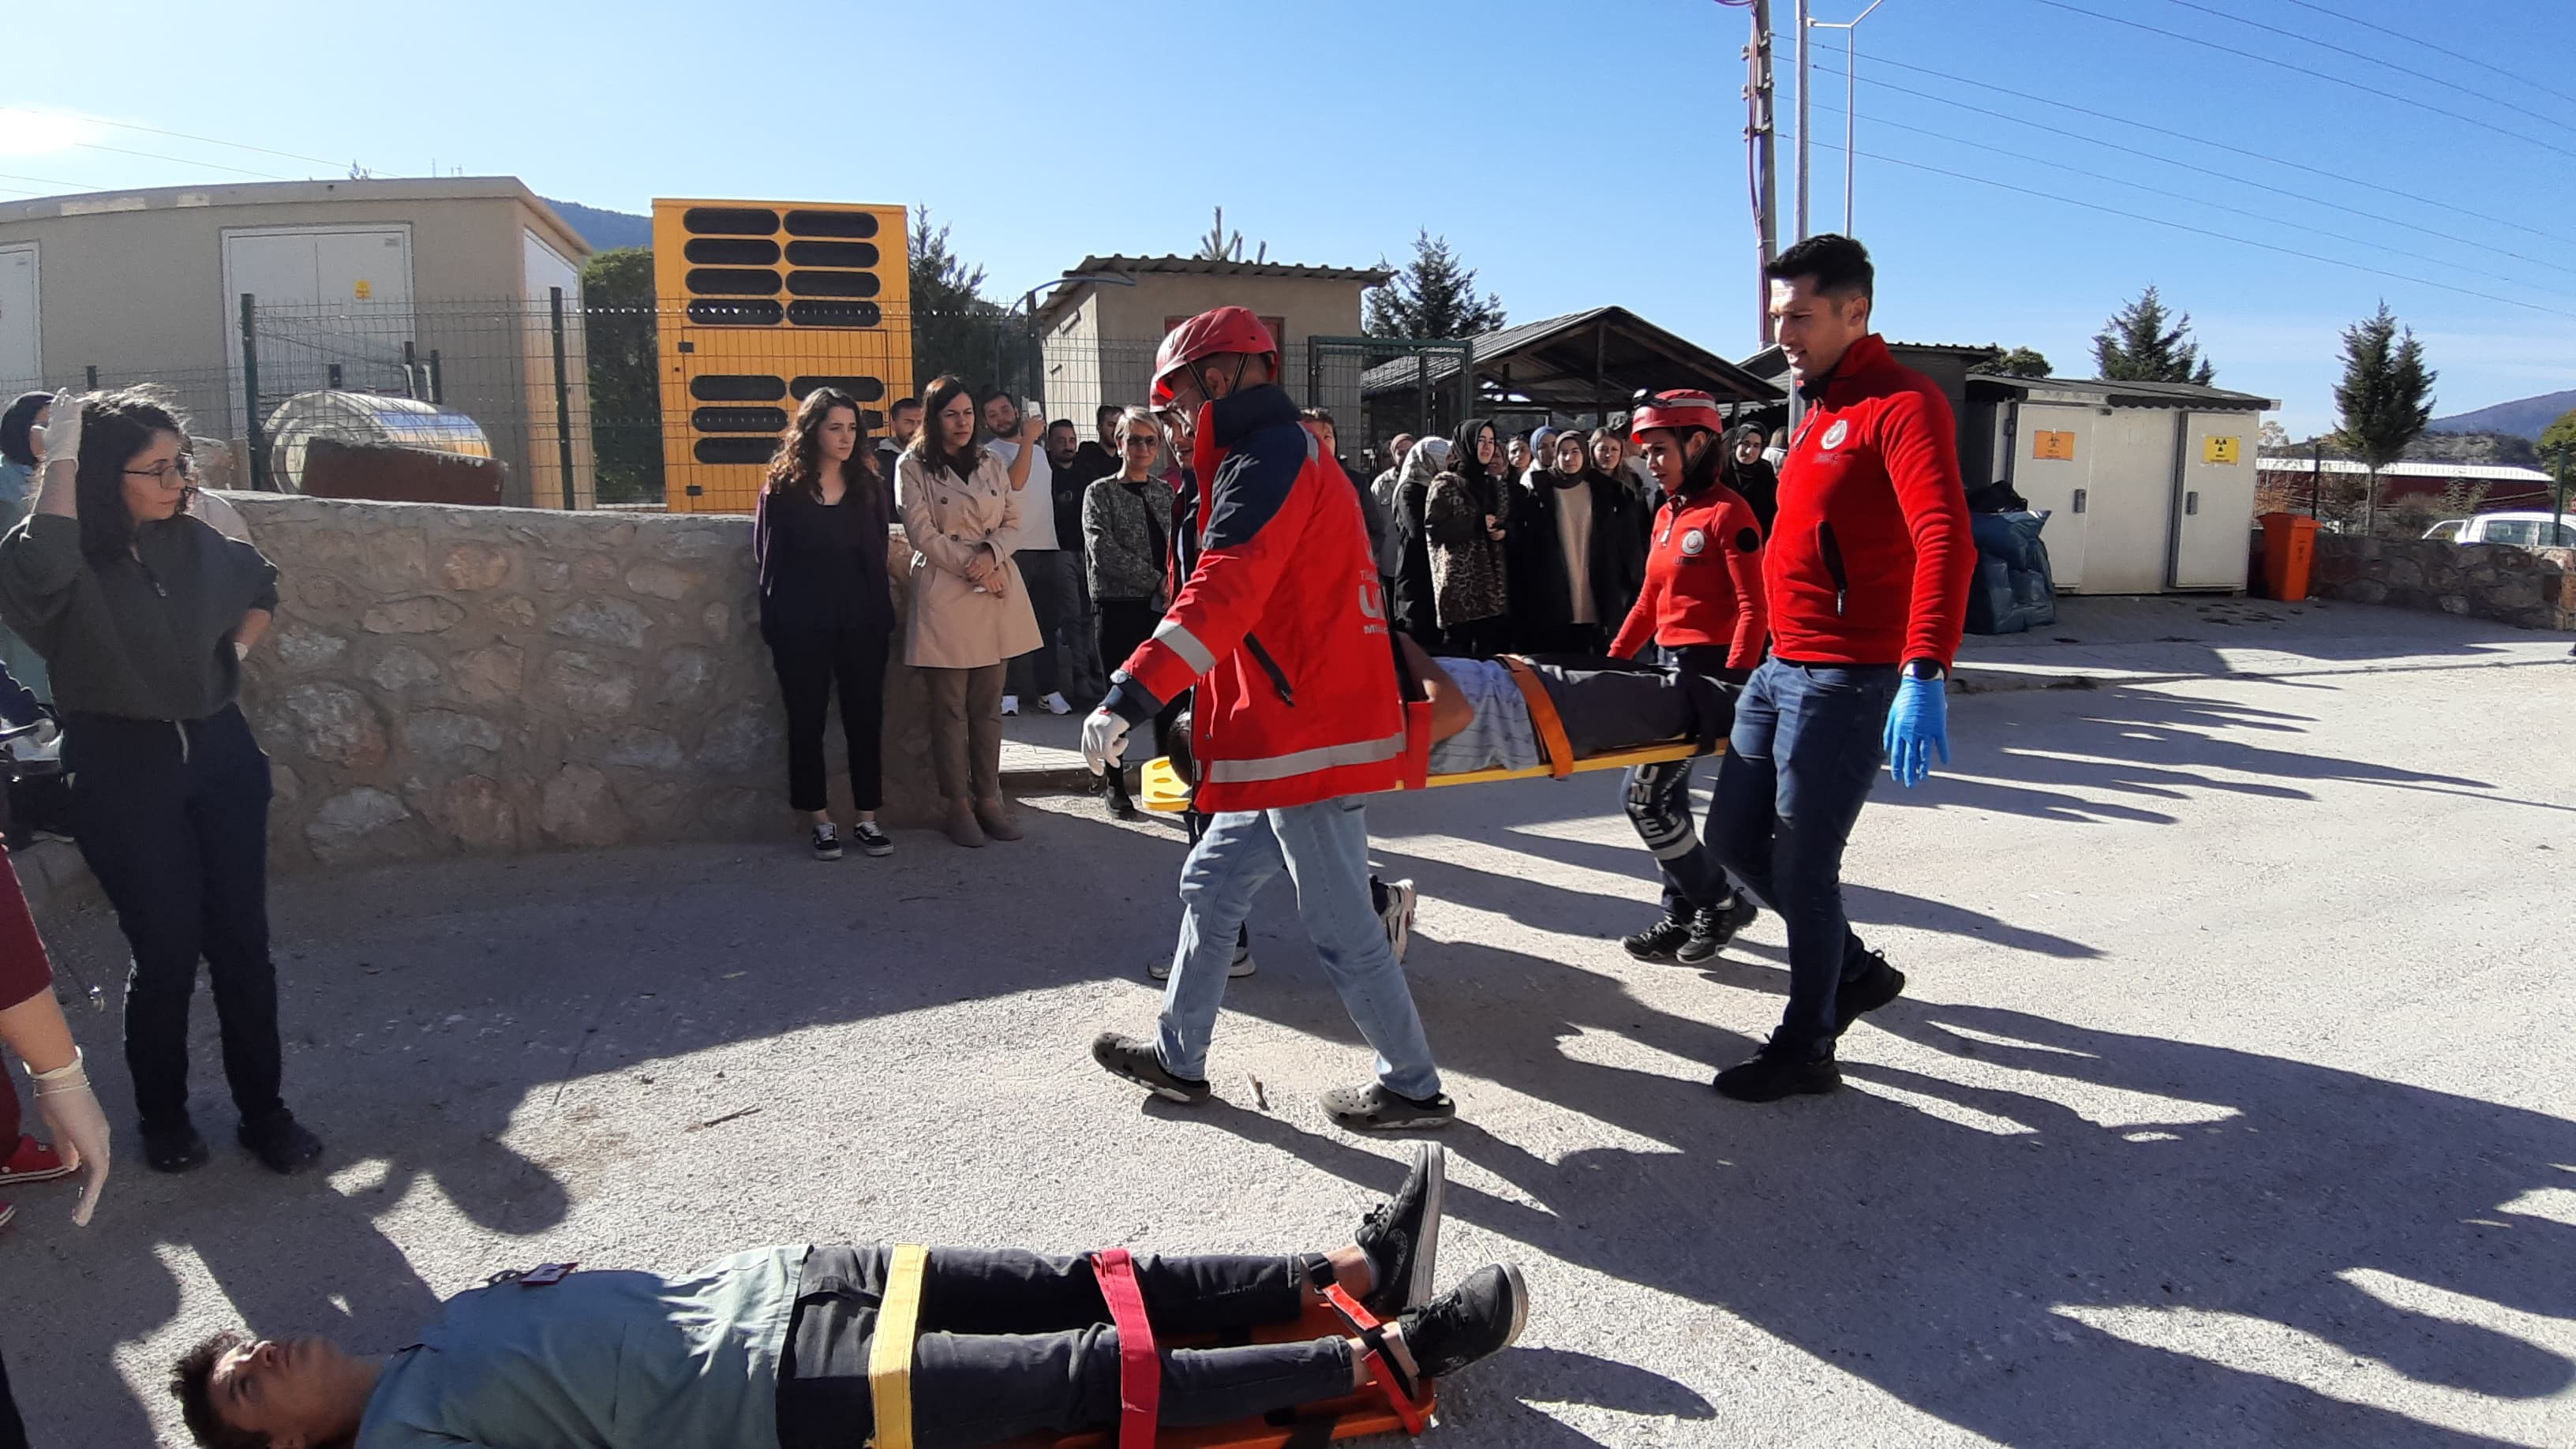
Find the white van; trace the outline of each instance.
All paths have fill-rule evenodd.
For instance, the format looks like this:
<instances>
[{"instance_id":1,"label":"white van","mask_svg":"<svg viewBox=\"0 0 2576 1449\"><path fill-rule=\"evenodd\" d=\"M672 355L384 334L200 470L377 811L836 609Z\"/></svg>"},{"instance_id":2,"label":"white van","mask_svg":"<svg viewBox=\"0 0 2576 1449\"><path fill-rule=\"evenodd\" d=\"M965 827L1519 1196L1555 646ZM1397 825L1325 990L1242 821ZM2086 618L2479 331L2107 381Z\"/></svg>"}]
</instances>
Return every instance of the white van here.
<instances>
[{"instance_id":1,"label":"white van","mask_svg":"<svg viewBox=\"0 0 2576 1449\"><path fill-rule=\"evenodd\" d=\"M2491 543L2530 547L2576 547L2576 514L2553 515L2543 511L2504 511L2438 522L2423 537L2465 544Z\"/></svg>"}]
</instances>

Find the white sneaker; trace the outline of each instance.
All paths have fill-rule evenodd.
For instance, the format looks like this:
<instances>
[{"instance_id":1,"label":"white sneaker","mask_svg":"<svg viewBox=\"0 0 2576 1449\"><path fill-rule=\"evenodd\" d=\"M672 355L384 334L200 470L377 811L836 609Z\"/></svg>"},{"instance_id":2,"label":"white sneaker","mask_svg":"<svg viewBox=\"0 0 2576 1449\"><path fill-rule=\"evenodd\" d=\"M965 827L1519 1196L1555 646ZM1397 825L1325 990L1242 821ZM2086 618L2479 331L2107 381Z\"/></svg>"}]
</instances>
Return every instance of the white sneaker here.
<instances>
[{"instance_id":1,"label":"white sneaker","mask_svg":"<svg viewBox=\"0 0 2576 1449\"><path fill-rule=\"evenodd\" d=\"M1005 717L1016 717L1019 713L1019 703L1017 695L1007 694L1002 699L1000 714Z\"/></svg>"},{"instance_id":2,"label":"white sneaker","mask_svg":"<svg viewBox=\"0 0 2576 1449\"><path fill-rule=\"evenodd\" d=\"M1394 959L1401 966L1406 955L1418 897L1415 881L1409 879L1386 883L1388 902L1381 916Z\"/></svg>"},{"instance_id":3,"label":"white sneaker","mask_svg":"<svg viewBox=\"0 0 2576 1449\"><path fill-rule=\"evenodd\" d=\"M1051 692L1042 699L1041 706L1049 715L1064 716L1073 712L1073 708L1060 692Z\"/></svg>"},{"instance_id":4,"label":"white sneaker","mask_svg":"<svg viewBox=\"0 0 2576 1449\"><path fill-rule=\"evenodd\" d=\"M1256 973L1257 967L1248 943L1238 947L1227 973L1229 978L1237 979L1251 976ZM1150 964L1148 970L1149 978L1158 981L1168 980L1172 971L1172 961L1168 958L1162 958Z\"/></svg>"}]
</instances>

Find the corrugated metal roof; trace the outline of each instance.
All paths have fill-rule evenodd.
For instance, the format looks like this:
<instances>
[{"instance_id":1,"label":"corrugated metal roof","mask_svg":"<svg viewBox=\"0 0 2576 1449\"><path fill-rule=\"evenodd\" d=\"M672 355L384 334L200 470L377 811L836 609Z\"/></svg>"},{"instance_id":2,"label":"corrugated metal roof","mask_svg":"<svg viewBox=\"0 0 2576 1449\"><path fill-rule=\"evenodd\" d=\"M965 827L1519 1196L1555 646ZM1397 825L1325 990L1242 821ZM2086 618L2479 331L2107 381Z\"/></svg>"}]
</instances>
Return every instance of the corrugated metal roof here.
<instances>
[{"instance_id":1,"label":"corrugated metal roof","mask_svg":"<svg viewBox=\"0 0 2576 1449\"><path fill-rule=\"evenodd\" d=\"M1086 256L1078 266L1063 273L1071 279L1102 272L1195 274L1202 275L1275 277L1362 281L1372 286L1384 283L1394 274L1385 268L1351 268L1257 261L1213 260L1182 256L1136 257L1112 256Z\"/></svg>"},{"instance_id":2,"label":"corrugated metal roof","mask_svg":"<svg viewBox=\"0 0 2576 1449\"><path fill-rule=\"evenodd\" d=\"M1622 406L1637 388L1720 385L1721 400L1770 401L1786 395L1777 386L1620 307L1606 306L1507 327L1469 339L1477 373L1507 367L1515 357L1533 358L1553 341L1577 336L1598 323L1615 332L1621 343L1620 356L1603 358L1608 402ZM1362 391L1366 396L1415 386L1427 377L1434 387L1458 374L1456 354L1436 353L1382 363L1363 374ZM1530 386L1588 391L1591 374L1588 352L1572 367L1511 377L1512 390L1527 395ZM1651 353L1662 365L1641 372L1633 360L1639 353Z\"/></svg>"},{"instance_id":3,"label":"corrugated metal roof","mask_svg":"<svg viewBox=\"0 0 2576 1449\"><path fill-rule=\"evenodd\" d=\"M2061 393L2135 406L2196 406L2218 410L2278 410L2280 401L2258 395L2187 383L2057 378L2024 378L1978 371L1969 373L1970 383L1991 385L2025 393Z\"/></svg>"},{"instance_id":4,"label":"corrugated metal roof","mask_svg":"<svg viewBox=\"0 0 2576 1449\"><path fill-rule=\"evenodd\" d=\"M2455 463L2436 460L2401 460L2378 469L2381 478L2424 478L2522 482L2547 484L2554 481L2552 475L2541 470L2505 465ZM2314 475L2317 460L2308 455L2271 453L2258 455L2258 471ZM2327 474L2365 474L2370 470L2361 462L2328 458L2322 461Z\"/></svg>"}]
</instances>

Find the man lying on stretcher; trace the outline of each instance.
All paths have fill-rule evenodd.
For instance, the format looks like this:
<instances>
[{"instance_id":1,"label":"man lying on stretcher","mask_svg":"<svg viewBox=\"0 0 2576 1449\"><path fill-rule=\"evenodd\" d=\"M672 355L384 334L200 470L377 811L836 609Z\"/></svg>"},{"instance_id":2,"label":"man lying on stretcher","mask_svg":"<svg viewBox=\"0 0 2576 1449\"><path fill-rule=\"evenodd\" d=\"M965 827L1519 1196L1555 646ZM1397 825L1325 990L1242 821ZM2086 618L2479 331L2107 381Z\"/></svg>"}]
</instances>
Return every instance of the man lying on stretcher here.
<instances>
[{"instance_id":1,"label":"man lying on stretcher","mask_svg":"<svg viewBox=\"0 0 2576 1449\"><path fill-rule=\"evenodd\" d=\"M1511 665L1499 660L1430 656L1409 638L1397 636L1406 662L1429 696L1432 712L1428 775L1435 777L1498 769L1515 770L1569 764L1659 744L1691 743L1704 754L1726 737L1733 720L1734 688L1694 672L1589 655L1553 654L1525 656L1529 680L1539 686L1571 750L1573 761L1556 761L1548 744L1554 732L1534 716L1531 702Z\"/></svg>"},{"instance_id":2,"label":"man lying on stretcher","mask_svg":"<svg viewBox=\"0 0 2576 1449\"><path fill-rule=\"evenodd\" d=\"M1046 1256L1014 1250L799 1246L751 1250L681 1276L551 1265L458 1295L412 1345L385 1357L354 1357L321 1337L273 1340L218 1333L180 1360L171 1386L194 1440L209 1449L845 1449L906 1442L918 1449L965 1449L1033 1433L1060 1435L1113 1428L1138 1365L1124 1366L1111 1292L1138 1291L1147 1337L1218 1345L1160 1348L1144 1387L1164 1428L1224 1424L1338 1400L1374 1386L1388 1397L1348 1408L1340 1421L1353 1428L1390 1410L1413 1424L1431 1396L1426 1384L1509 1346L1526 1322L1527 1289L1517 1267L1489 1265L1439 1297L1430 1293L1445 1193L1445 1154L1426 1143L1394 1198L1366 1214L1349 1244L1324 1252L1254 1256ZM1348 1319L1349 1334L1299 1326L1330 1303ZM906 1282L916 1285L917 1319L900 1328Z\"/></svg>"}]
</instances>

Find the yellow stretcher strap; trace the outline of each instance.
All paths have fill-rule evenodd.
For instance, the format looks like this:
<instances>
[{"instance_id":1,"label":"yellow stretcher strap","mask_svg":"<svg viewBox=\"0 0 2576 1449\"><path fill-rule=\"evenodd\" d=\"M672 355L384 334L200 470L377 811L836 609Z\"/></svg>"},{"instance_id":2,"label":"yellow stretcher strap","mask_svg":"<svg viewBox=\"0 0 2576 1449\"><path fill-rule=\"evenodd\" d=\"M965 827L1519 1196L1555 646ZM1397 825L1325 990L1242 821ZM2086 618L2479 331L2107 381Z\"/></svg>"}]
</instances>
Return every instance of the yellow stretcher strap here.
<instances>
[{"instance_id":1,"label":"yellow stretcher strap","mask_svg":"<svg viewBox=\"0 0 2576 1449\"><path fill-rule=\"evenodd\" d=\"M894 1247L871 1344L868 1371L875 1420L874 1449L914 1449L909 1379L928 1252L923 1245L904 1244Z\"/></svg>"},{"instance_id":2,"label":"yellow stretcher strap","mask_svg":"<svg viewBox=\"0 0 2576 1449\"><path fill-rule=\"evenodd\" d=\"M1526 703L1533 728L1549 765L1551 778L1564 779L1574 772L1575 754L1552 698L1529 661L1523 657L1507 654L1498 656Z\"/></svg>"}]
</instances>

